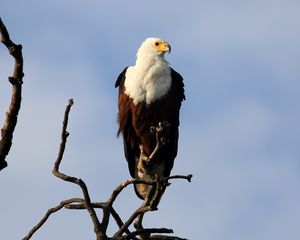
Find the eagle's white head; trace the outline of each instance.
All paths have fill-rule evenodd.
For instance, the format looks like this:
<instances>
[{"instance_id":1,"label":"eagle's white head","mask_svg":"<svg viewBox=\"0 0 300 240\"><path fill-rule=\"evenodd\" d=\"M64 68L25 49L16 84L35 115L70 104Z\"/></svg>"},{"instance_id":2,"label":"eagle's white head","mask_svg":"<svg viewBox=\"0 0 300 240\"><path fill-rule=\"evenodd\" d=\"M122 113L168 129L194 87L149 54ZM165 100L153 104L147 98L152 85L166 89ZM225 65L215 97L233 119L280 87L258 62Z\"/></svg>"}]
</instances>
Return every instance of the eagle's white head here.
<instances>
[{"instance_id":1,"label":"eagle's white head","mask_svg":"<svg viewBox=\"0 0 300 240\"><path fill-rule=\"evenodd\" d=\"M171 51L171 47L169 43L159 38L150 37L146 39L141 45L137 52L136 57L136 62L135 66L129 67L126 72L125 89L126 87L125 93L133 99L134 104L138 105L137 104L144 101L148 104L150 104L164 96L168 91L171 85L171 71L168 63L164 57L165 53Z\"/></svg>"},{"instance_id":2,"label":"eagle's white head","mask_svg":"<svg viewBox=\"0 0 300 240\"><path fill-rule=\"evenodd\" d=\"M169 53L171 52L171 48L170 44L166 41L159 38L158 38L153 37L145 39L145 40L141 45L137 52L137 59L142 58L146 57L144 56L151 57L158 57L156 56L164 57L164 55L167 51Z\"/></svg>"}]
</instances>

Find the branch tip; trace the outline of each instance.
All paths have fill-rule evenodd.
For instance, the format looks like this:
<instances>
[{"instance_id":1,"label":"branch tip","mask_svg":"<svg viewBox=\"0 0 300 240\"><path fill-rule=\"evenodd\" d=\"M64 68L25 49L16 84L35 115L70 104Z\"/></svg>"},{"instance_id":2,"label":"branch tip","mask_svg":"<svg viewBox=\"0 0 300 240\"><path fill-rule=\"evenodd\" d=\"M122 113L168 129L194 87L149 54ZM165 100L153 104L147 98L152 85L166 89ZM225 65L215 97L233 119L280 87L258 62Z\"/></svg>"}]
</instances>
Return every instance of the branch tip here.
<instances>
[{"instance_id":1,"label":"branch tip","mask_svg":"<svg viewBox=\"0 0 300 240\"><path fill-rule=\"evenodd\" d=\"M193 176L192 174L189 174L187 177L188 182L191 182L191 180Z\"/></svg>"},{"instance_id":2,"label":"branch tip","mask_svg":"<svg viewBox=\"0 0 300 240\"><path fill-rule=\"evenodd\" d=\"M73 99L69 99L68 101L68 105L71 106L75 103L74 102Z\"/></svg>"}]
</instances>

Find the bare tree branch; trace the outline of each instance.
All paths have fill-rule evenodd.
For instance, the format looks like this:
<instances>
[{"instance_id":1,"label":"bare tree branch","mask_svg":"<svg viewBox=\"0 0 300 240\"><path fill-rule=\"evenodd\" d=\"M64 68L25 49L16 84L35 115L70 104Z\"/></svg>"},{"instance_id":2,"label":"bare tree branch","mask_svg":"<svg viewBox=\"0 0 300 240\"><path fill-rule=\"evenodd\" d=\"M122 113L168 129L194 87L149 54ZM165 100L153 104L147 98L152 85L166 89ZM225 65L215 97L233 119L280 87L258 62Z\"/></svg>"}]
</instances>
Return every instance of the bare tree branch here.
<instances>
[{"instance_id":1,"label":"bare tree branch","mask_svg":"<svg viewBox=\"0 0 300 240\"><path fill-rule=\"evenodd\" d=\"M6 167L7 167L7 163L5 159L9 152L12 144L13 134L15 127L17 123L17 119L19 111L21 104L22 96L21 98L22 88L22 80L24 76L23 68L22 45L17 45L10 40L9 34L4 24L0 17L0 29L1 41L8 49L10 54L14 57L15 61L13 73L13 77L9 77L9 81L12 85L12 95L10 104L6 113L6 118L5 118L3 126L1 130L0 151L0 171Z\"/></svg>"},{"instance_id":2,"label":"bare tree branch","mask_svg":"<svg viewBox=\"0 0 300 240\"><path fill-rule=\"evenodd\" d=\"M66 200L60 202L60 204L55 207L51 208L47 211L45 215L36 226L33 227L30 231L23 239L24 240L29 240L38 229L47 221L51 214L52 214L60 210L67 205L68 205L75 202L84 202L84 200L79 198L74 198Z\"/></svg>"},{"instance_id":3,"label":"bare tree branch","mask_svg":"<svg viewBox=\"0 0 300 240\"><path fill-rule=\"evenodd\" d=\"M111 205L110 209L110 213L115 220L119 228L121 228L124 224L122 220L119 215ZM81 210L86 209L84 204L69 204L65 206L65 208L70 209ZM107 207L107 202L104 203L100 202L92 202L91 205L94 208L98 208L103 209ZM128 234L130 233L130 230L129 232L127 228L125 232Z\"/></svg>"},{"instance_id":4,"label":"bare tree branch","mask_svg":"<svg viewBox=\"0 0 300 240\"><path fill-rule=\"evenodd\" d=\"M59 167L62 160L65 148L67 138L69 134L66 129L67 129L69 114L71 108L73 104L73 100L71 99L70 99L65 111L62 130L61 137L61 142L59 151L57 159L54 165L54 168L52 172L56 177L60 178L65 181L71 182L75 184L79 185L83 193L84 199L84 203L85 207L89 213L93 223L94 227L94 231L96 235L97 240L101 240L107 238L105 233L102 228L102 224L100 222L94 209L91 205L91 202L87 187L83 180L79 178L72 177L62 173L59 171Z\"/></svg>"},{"instance_id":5,"label":"bare tree branch","mask_svg":"<svg viewBox=\"0 0 300 240\"><path fill-rule=\"evenodd\" d=\"M169 180L172 179L185 179L189 182L191 182L191 180L193 176L194 175L191 174L187 175L174 175L166 178Z\"/></svg>"},{"instance_id":6,"label":"bare tree branch","mask_svg":"<svg viewBox=\"0 0 300 240\"><path fill-rule=\"evenodd\" d=\"M157 210L157 206L160 198L165 188L170 185L167 180L176 179L186 179L190 181L193 175L177 175L166 178L162 178L156 177L152 180L136 179L128 179L115 188L110 197L106 202L91 202L87 187L82 179L70 176L60 172L59 169L64 153L68 135L67 128L70 110L73 104L73 100L70 99L65 110L61 136L61 141L58 154L52 173L57 177L63 180L76 184L81 188L84 198L74 198L62 201L60 204L48 210L45 215L36 226L34 226L23 240L29 240L32 236L47 220L51 214L57 212L63 208L75 210L82 209L87 209L94 226L94 230L97 240L124 240L128 239L137 240L142 239L183 240L183 239L175 236L153 235L152 234L164 233L166 234L173 233L173 229L161 228L142 228L141 222L143 215L147 212ZM125 188L132 184L145 184L150 185L149 189L150 189L142 205L134 211L130 217L124 222L113 207L113 205L119 195ZM108 237L106 232L111 214L119 228L112 237ZM136 219L139 219L136 229L137 230L132 232L128 229ZM102 209L103 214L101 223L99 220L95 210L97 208Z\"/></svg>"}]
</instances>

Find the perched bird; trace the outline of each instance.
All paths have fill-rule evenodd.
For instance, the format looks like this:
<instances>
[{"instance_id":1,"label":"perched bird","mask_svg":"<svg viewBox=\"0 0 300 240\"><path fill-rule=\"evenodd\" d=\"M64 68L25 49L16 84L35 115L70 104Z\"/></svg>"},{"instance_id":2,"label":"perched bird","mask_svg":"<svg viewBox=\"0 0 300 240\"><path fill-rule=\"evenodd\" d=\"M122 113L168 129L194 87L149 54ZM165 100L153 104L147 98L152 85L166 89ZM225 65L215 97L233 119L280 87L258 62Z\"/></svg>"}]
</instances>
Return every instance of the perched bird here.
<instances>
[{"instance_id":1,"label":"perched bird","mask_svg":"<svg viewBox=\"0 0 300 240\"><path fill-rule=\"evenodd\" d=\"M165 58L165 52L171 53L171 47L168 42L158 38L147 38L141 45L136 54L136 62L134 66L126 67L118 77L114 87L119 87L118 108L118 122L119 124L118 135L122 134L125 154L128 164L130 173L133 178L152 179L156 176L165 177L169 177L177 153L179 118L179 114L182 101L185 99L183 79L181 75L171 68ZM151 133L150 128L155 127L164 122L168 122L169 126L165 137L166 141L164 145L160 147L153 159L149 158L156 146L156 138L155 134ZM135 189L136 195L142 199L145 198L149 190L148 186L143 184L136 184Z\"/></svg>"}]
</instances>

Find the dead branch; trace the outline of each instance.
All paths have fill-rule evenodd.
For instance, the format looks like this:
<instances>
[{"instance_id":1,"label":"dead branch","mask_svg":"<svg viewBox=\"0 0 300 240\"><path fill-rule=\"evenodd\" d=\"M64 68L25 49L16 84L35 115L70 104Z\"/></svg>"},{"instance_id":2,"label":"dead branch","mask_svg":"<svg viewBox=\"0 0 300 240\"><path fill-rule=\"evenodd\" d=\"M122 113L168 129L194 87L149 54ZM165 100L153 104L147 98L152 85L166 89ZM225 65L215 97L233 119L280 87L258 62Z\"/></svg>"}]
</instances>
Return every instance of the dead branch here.
<instances>
[{"instance_id":1,"label":"dead branch","mask_svg":"<svg viewBox=\"0 0 300 240\"><path fill-rule=\"evenodd\" d=\"M128 240L132 239L132 238L137 236L146 235L150 236L153 233L165 233L169 234L174 232L173 231L172 229L162 228L147 228L149 229L144 229L135 231L130 234L127 235L121 238L123 240ZM171 237L171 239L174 239L174 237Z\"/></svg>"},{"instance_id":2,"label":"dead branch","mask_svg":"<svg viewBox=\"0 0 300 240\"><path fill-rule=\"evenodd\" d=\"M189 182L191 182L191 180L193 176L194 175L191 174L187 175L174 175L166 178L169 180L174 179L185 179Z\"/></svg>"},{"instance_id":3,"label":"dead branch","mask_svg":"<svg viewBox=\"0 0 300 240\"><path fill-rule=\"evenodd\" d=\"M175 236L153 235L151 234L166 234L173 233L173 229L161 228L141 228L141 221L135 231L130 232L129 227L131 226L135 219L140 218L147 212L157 210L157 206L160 198L164 190L169 184L168 180L175 179L184 179L191 180L192 175L177 175L166 178L162 178L156 177L152 180L136 179L128 179L115 188L110 197L106 202L91 202L87 187L82 179L67 175L59 171L59 169L64 153L69 132L67 130L68 121L69 117L69 113L73 104L73 100L70 99L65 110L61 136L61 141L56 161L55 161L52 173L57 177L65 181L73 183L79 186L82 190L83 198L73 198L60 202L60 204L48 210L44 216L37 225L33 227L23 239L24 240L29 240L38 229L40 229L47 220L51 214L63 209L61 208L76 210L83 209L87 210L93 223L95 235L97 240L127 240L152 239L183 240L183 239ZM130 217L124 222L112 206L120 193L128 186L134 184L146 184L150 186L149 191L144 201L140 207L134 211ZM110 216L113 217L119 229L112 237L108 237L106 232L109 222ZM95 210L97 208L102 209L103 214L101 223L98 217Z\"/></svg>"},{"instance_id":4,"label":"dead branch","mask_svg":"<svg viewBox=\"0 0 300 240\"><path fill-rule=\"evenodd\" d=\"M17 123L17 119L21 104L22 96L21 98L22 88L22 80L24 76L23 68L22 45L18 44L18 45L11 41L9 34L4 24L0 17L0 29L1 41L6 47L11 55L14 57L15 61L13 73L13 76L7 78L12 85L12 95L10 104L6 113L6 118L5 118L3 126L1 130L0 151L0 171L6 167L7 167L7 163L5 159L9 152L12 144L13 134L15 127Z\"/></svg>"},{"instance_id":5,"label":"dead branch","mask_svg":"<svg viewBox=\"0 0 300 240\"><path fill-rule=\"evenodd\" d=\"M84 203L85 207L89 213L94 226L94 231L96 235L96 239L98 240L107 239L106 235L102 228L102 225L99 220L94 209L91 205L91 202L87 187L83 180L79 178L72 177L62 173L59 171L59 167L62 160L65 148L67 138L69 134L66 129L67 129L69 114L71 108L73 104L73 100L71 99L70 99L65 111L62 130L61 137L61 142L59 151L57 159L54 165L54 168L52 172L56 177L60 178L65 181L71 182L80 186L81 189L84 197Z\"/></svg>"},{"instance_id":6,"label":"dead branch","mask_svg":"<svg viewBox=\"0 0 300 240\"><path fill-rule=\"evenodd\" d=\"M51 214L52 214L60 210L67 205L68 205L75 202L84 202L84 200L82 199L77 198L73 198L71 199L65 200L61 202L60 203L60 204L55 207L49 209L44 216L37 225L33 227L30 231L23 239L24 240L29 240L38 229L47 221Z\"/></svg>"}]
</instances>

